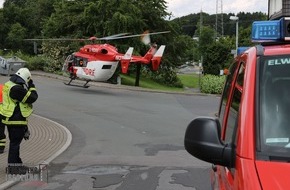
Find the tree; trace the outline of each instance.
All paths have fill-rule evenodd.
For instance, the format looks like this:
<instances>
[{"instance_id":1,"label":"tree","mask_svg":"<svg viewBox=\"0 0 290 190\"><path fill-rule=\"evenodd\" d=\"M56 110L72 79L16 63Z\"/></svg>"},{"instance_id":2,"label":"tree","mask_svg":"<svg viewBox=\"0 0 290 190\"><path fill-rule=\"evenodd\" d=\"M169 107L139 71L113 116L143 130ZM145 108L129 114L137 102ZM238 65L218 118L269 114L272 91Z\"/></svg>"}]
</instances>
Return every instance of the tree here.
<instances>
[{"instance_id":1,"label":"tree","mask_svg":"<svg viewBox=\"0 0 290 190\"><path fill-rule=\"evenodd\" d=\"M24 37L25 37L27 32L26 28L24 28L20 23L16 23L12 25L10 30L8 34L7 41L9 41L8 46L8 48L15 49L22 49L23 47L23 42L22 44Z\"/></svg>"},{"instance_id":2,"label":"tree","mask_svg":"<svg viewBox=\"0 0 290 190\"><path fill-rule=\"evenodd\" d=\"M3 13L3 9L0 9L0 21L1 25L0 30L0 48L3 49L5 48L5 41L7 37L7 33L6 30L7 32L9 28L8 26L5 22L5 19Z\"/></svg>"},{"instance_id":3,"label":"tree","mask_svg":"<svg viewBox=\"0 0 290 190\"><path fill-rule=\"evenodd\" d=\"M83 15L83 11L87 4L79 1L58 1L60 2L55 2L54 5L55 10L54 11L48 19L46 19L43 25L42 33L44 38L56 38L65 36L70 37L81 37L85 36L84 29L83 18L82 20Z\"/></svg>"},{"instance_id":4,"label":"tree","mask_svg":"<svg viewBox=\"0 0 290 190\"><path fill-rule=\"evenodd\" d=\"M232 40L229 38L220 38L220 39L216 41L207 47L207 51L204 55L203 69L205 74L219 75L221 69L222 70L223 70L229 66L233 59L233 55L231 54L230 53L233 46L232 44L233 44Z\"/></svg>"},{"instance_id":5,"label":"tree","mask_svg":"<svg viewBox=\"0 0 290 190\"><path fill-rule=\"evenodd\" d=\"M6 0L1 14L3 15L3 22L1 22L0 36L4 36L6 39L1 40L1 44L6 47L14 44L15 42L9 40L14 40L14 38L8 38L8 34L13 24L19 23L27 31L23 37L23 39L26 38L39 37L41 32L41 26L44 19L50 16L52 9L53 3L57 0ZM27 43L25 48L21 51L28 52L33 52L33 45ZM12 49L16 52L22 46L12 46L17 49Z\"/></svg>"},{"instance_id":6,"label":"tree","mask_svg":"<svg viewBox=\"0 0 290 190\"><path fill-rule=\"evenodd\" d=\"M186 62L193 61L193 57L194 41L192 38L186 35L181 35L174 37L171 46L169 44L168 48L170 49L169 51L174 55L171 61L175 64L171 65L175 67L182 65L186 63Z\"/></svg>"},{"instance_id":7,"label":"tree","mask_svg":"<svg viewBox=\"0 0 290 190\"><path fill-rule=\"evenodd\" d=\"M53 4L57 1L55 0L27 0L26 6L22 8L26 16L25 21L25 25L24 25L28 30L29 32L27 38L32 38L41 37L42 23L49 17L50 17L54 10Z\"/></svg>"},{"instance_id":8,"label":"tree","mask_svg":"<svg viewBox=\"0 0 290 190\"><path fill-rule=\"evenodd\" d=\"M199 34L199 49L201 53L201 55L205 55L204 54L206 51L208 47L209 46L214 43L215 39L215 30L210 27L206 26L204 26L200 29L199 27L197 31Z\"/></svg>"},{"instance_id":9,"label":"tree","mask_svg":"<svg viewBox=\"0 0 290 190\"><path fill-rule=\"evenodd\" d=\"M241 27L239 27L239 46L252 46L253 44L251 40L251 33L252 27L248 26L250 27L245 28Z\"/></svg>"}]
</instances>

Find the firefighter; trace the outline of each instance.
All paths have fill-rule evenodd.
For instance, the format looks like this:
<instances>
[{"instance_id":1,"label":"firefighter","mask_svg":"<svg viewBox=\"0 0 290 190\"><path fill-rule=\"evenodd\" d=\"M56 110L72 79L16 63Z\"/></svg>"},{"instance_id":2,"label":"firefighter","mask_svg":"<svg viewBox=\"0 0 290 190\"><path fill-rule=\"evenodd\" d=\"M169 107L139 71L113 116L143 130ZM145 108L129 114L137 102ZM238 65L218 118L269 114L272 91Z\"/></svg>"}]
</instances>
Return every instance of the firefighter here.
<instances>
[{"instance_id":1,"label":"firefighter","mask_svg":"<svg viewBox=\"0 0 290 190\"><path fill-rule=\"evenodd\" d=\"M0 154L4 153L6 142L5 127L5 123L4 125L1 121L0 123ZM0 117L1 119L1 115Z\"/></svg>"},{"instance_id":2,"label":"firefighter","mask_svg":"<svg viewBox=\"0 0 290 190\"><path fill-rule=\"evenodd\" d=\"M5 126L1 121L3 120L1 119L2 117L0 114L0 154L4 153L4 151L6 143L5 127ZM0 104L2 104L2 94L3 84L0 84Z\"/></svg>"},{"instance_id":3,"label":"firefighter","mask_svg":"<svg viewBox=\"0 0 290 190\"><path fill-rule=\"evenodd\" d=\"M0 110L3 117L2 121L7 127L9 139L10 140L8 156L8 172L13 174L18 173L27 173L23 169L27 168L22 165L22 161L20 157L20 145L23 139L28 140L30 133L28 127L28 118L33 112L32 104L37 100L38 96L35 86L31 77L30 71L26 68L20 68L15 74L11 76L10 80L4 84L3 91L3 102L1 105Z\"/></svg>"}]
</instances>

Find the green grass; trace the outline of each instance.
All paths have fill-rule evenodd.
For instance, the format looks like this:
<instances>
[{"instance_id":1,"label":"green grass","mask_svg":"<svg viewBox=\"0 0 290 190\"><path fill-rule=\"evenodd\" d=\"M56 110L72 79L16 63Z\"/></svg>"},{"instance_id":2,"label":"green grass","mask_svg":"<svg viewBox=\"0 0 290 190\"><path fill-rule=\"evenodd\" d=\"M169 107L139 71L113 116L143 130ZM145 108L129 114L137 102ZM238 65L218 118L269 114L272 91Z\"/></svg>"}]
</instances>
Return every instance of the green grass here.
<instances>
[{"instance_id":1,"label":"green grass","mask_svg":"<svg viewBox=\"0 0 290 190\"><path fill-rule=\"evenodd\" d=\"M182 88L171 87L159 84L152 80L142 76L140 77L139 86L143 88L144 88L168 91L174 91L181 92L185 90ZM198 88L199 86L199 76L195 74L179 74L178 77L181 81L184 86L184 87L193 88ZM121 75L122 80L121 80L123 85L134 86L135 84L135 76L123 75Z\"/></svg>"},{"instance_id":2,"label":"green grass","mask_svg":"<svg viewBox=\"0 0 290 190\"><path fill-rule=\"evenodd\" d=\"M199 75L197 74L178 74L178 77L181 81L184 86L184 87L193 88L198 88L199 86Z\"/></svg>"},{"instance_id":3,"label":"green grass","mask_svg":"<svg viewBox=\"0 0 290 190\"><path fill-rule=\"evenodd\" d=\"M139 83L139 87L145 88L158 90L171 91L175 91L182 92L183 90L182 88L178 88L165 86L155 82L153 80L146 78L145 78L142 76L141 75ZM135 86L135 76L131 75L133 76L125 75L121 75L121 80L123 85L134 86Z\"/></svg>"}]
</instances>

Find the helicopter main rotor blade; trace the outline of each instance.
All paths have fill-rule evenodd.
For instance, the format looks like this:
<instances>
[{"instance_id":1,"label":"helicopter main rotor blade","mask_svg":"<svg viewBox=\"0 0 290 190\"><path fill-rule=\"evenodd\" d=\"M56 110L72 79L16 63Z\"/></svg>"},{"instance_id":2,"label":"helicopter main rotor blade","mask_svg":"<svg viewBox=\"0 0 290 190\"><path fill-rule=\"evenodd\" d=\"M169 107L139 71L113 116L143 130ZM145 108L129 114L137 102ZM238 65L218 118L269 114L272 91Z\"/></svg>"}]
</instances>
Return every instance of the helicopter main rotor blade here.
<instances>
[{"instance_id":1,"label":"helicopter main rotor blade","mask_svg":"<svg viewBox=\"0 0 290 190\"><path fill-rule=\"evenodd\" d=\"M90 40L88 39L76 39L62 38L54 38L56 39L51 38L47 39L36 38L34 39L24 39L24 41L81 41Z\"/></svg>"},{"instance_id":2,"label":"helicopter main rotor blade","mask_svg":"<svg viewBox=\"0 0 290 190\"><path fill-rule=\"evenodd\" d=\"M68 38L46 38L42 39L40 38L28 39L24 39L24 41L85 41L102 40L110 40L121 39L137 37L142 36L153 35L167 33L171 32L169 31L164 31L162 32L152 32L154 33L144 32L143 34L129 35L128 34L130 33L122 33L113 35L100 38L94 37L95 36L88 38L82 38L78 39Z\"/></svg>"},{"instance_id":3,"label":"helicopter main rotor blade","mask_svg":"<svg viewBox=\"0 0 290 190\"><path fill-rule=\"evenodd\" d=\"M110 38L110 40L121 39L130 38L142 36L147 35L154 35L159 34L168 33L171 31L162 31L164 32L159 32L147 33L132 35L120 36L118 37Z\"/></svg>"},{"instance_id":4,"label":"helicopter main rotor blade","mask_svg":"<svg viewBox=\"0 0 290 190\"><path fill-rule=\"evenodd\" d=\"M113 39L117 37L124 36L129 34L131 33L119 33L121 34L117 34L113 35L100 38L97 39L99 40L109 40Z\"/></svg>"},{"instance_id":5,"label":"helicopter main rotor blade","mask_svg":"<svg viewBox=\"0 0 290 190\"><path fill-rule=\"evenodd\" d=\"M115 38L118 37L130 34L128 33L119 33L121 34L117 34L113 35L100 38L94 37L95 36L88 38L79 38L81 39L75 38L76 39L72 38L46 38L40 39L42 38L28 39L23 39L26 41L84 41L101 40L110 40Z\"/></svg>"}]
</instances>

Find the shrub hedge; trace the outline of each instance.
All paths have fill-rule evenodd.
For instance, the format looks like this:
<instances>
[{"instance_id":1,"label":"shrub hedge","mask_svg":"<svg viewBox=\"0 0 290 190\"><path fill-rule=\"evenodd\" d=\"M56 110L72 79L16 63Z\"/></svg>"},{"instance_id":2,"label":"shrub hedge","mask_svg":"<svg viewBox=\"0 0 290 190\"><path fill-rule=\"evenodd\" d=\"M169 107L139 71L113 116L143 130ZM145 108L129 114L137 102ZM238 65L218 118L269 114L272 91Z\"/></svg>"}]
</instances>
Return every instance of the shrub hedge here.
<instances>
[{"instance_id":1,"label":"shrub hedge","mask_svg":"<svg viewBox=\"0 0 290 190\"><path fill-rule=\"evenodd\" d=\"M200 90L202 93L213 94L221 94L222 92L225 80L225 75L221 76L211 75L210 74L203 76L201 79Z\"/></svg>"}]
</instances>

